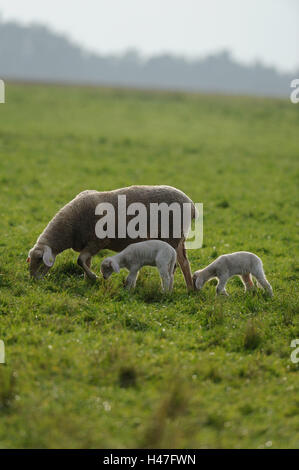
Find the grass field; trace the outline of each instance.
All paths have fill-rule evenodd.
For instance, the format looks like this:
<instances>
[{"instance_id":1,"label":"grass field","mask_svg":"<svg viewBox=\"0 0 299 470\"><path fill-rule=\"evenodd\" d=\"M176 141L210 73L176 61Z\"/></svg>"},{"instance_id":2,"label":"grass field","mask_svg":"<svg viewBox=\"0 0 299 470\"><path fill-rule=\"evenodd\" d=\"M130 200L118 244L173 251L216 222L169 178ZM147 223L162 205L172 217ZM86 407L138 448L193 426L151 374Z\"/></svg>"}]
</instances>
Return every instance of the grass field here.
<instances>
[{"instance_id":1,"label":"grass field","mask_svg":"<svg viewBox=\"0 0 299 470\"><path fill-rule=\"evenodd\" d=\"M299 106L283 100L194 95L72 87L17 85L7 84L6 104L0 105L0 337L6 345L6 365L0 365L0 448L51 448L168 447L197 448L290 448L299 446L299 390L298 365L291 362L291 340L299 338L298 295L298 220L298 142ZM240 280L235 277L227 286L230 297L216 299L214 280L199 293L187 293L181 271L177 269L172 296L160 294L158 273L152 268L142 270L135 292L128 294L123 288L124 271L105 282L101 279L96 283L85 281L74 252L68 251L59 256L49 276L41 282L29 280L26 258L37 237L59 208L84 189L108 190L133 184L170 184L186 192L193 200L204 204L204 248L187 253L193 271L206 265L220 254L244 249L255 252L262 258L266 274L274 289L274 298L270 299L261 291L245 295ZM94 259L94 268L97 273L107 250Z\"/></svg>"}]
</instances>

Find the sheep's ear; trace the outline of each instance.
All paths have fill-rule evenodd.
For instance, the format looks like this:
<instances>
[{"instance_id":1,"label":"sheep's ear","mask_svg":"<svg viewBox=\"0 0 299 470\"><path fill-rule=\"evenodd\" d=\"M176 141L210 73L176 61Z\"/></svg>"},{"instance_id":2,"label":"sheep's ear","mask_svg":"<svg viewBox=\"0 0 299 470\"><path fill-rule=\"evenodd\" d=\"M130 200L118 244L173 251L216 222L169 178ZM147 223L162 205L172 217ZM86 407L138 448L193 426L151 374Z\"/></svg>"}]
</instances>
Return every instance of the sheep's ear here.
<instances>
[{"instance_id":1,"label":"sheep's ear","mask_svg":"<svg viewBox=\"0 0 299 470\"><path fill-rule=\"evenodd\" d=\"M195 281L195 285L196 289L199 289L199 277L197 277Z\"/></svg>"},{"instance_id":2,"label":"sheep's ear","mask_svg":"<svg viewBox=\"0 0 299 470\"><path fill-rule=\"evenodd\" d=\"M26 259L27 263L30 263L31 259L31 251L33 250L29 250L27 260Z\"/></svg>"},{"instance_id":3,"label":"sheep's ear","mask_svg":"<svg viewBox=\"0 0 299 470\"><path fill-rule=\"evenodd\" d=\"M53 266L55 261L55 257L52 252L51 248L49 246L45 246L44 252L43 255L43 260L44 264L48 267L52 267Z\"/></svg>"},{"instance_id":4,"label":"sheep's ear","mask_svg":"<svg viewBox=\"0 0 299 470\"><path fill-rule=\"evenodd\" d=\"M115 260L112 259L111 261L111 265L113 269L116 273L119 273L120 272L120 268L118 264Z\"/></svg>"}]
</instances>

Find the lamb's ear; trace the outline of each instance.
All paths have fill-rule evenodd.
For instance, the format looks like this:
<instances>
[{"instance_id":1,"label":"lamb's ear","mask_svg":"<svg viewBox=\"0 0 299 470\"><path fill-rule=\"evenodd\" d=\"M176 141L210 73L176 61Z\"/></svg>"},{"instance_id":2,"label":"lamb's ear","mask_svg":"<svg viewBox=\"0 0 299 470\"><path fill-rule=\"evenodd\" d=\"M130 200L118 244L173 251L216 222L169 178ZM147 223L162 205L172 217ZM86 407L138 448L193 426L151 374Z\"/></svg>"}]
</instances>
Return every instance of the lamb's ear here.
<instances>
[{"instance_id":1,"label":"lamb's ear","mask_svg":"<svg viewBox=\"0 0 299 470\"><path fill-rule=\"evenodd\" d=\"M199 287L199 277L197 277L195 281L195 286L197 290Z\"/></svg>"},{"instance_id":2,"label":"lamb's ear","mask_svg":"<svg viewBox=\"0 0 299 470\"><path fill-rule=\"evenodd\" d=\"M49 246L45 246L44 252L43 255L43 260L44 264L48 267L52 267L53 266L55 261L55 257L52 252L51 248Z\"/></svg>"},{"instance_id":3,"label":"lamb's ear","mask_svg":"<svg viewBox=\"0 0 299 470\"><path fill-rule=\"evenodd\" d=\"M113 259L111 261L111 265L113 269L116 273L119 273L120 272L120 268L117 262Z\"/></svg>"}]
</instances>

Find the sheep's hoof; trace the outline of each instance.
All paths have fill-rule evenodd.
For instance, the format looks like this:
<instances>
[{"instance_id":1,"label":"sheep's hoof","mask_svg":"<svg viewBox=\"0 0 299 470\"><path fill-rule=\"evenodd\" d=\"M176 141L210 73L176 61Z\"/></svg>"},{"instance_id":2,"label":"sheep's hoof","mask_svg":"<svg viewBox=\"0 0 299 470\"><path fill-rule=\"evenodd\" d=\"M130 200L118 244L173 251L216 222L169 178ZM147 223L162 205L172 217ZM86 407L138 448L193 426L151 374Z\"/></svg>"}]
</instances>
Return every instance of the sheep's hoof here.
<instances>
[{"instance_id":1,"label":"sheep's hoof","mask_svg":"<svg viewBox=\"0 0 299 470\"><path fill-rule=\"evenodd\" d=\"M126 284L126 282L124 286L125 288L125 289L129 291L134 289L135 286L131 284Z\"/></svg>"},{"instance_id":2,"label":"sheep's hoof","mask_svg":"<svg viewBox=\"0 0 299 470\"><path fill-rule=\"evenodd\" d=\"M89 280L94 282L95 281L98 279L98 276L94 274L93 275L87 274L89 275L85 274L85 279Z\"/></svg>"},{"instance_id":3,"label":"sheep's hoof","mask_svg":"<svg viewBox=\"0 0 299 470\"><path fill-rule=\"evenodd\" d=\"M222 292L217 292L217 294L216 294L218 297L223 296L227 296L228 298L229 294L225 291L220 291Z\"/></svg>"}]
</instances>

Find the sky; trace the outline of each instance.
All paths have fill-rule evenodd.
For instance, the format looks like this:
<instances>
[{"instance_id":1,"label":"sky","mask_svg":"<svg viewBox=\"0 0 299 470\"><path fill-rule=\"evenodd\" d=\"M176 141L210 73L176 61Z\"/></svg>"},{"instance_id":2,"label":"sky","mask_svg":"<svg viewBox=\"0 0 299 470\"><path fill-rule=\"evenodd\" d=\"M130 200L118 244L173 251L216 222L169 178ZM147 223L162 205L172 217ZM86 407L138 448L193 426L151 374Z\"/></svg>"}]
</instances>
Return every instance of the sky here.
<instances>
[{"instance_id":1,"label":"sky","mask_svg":"<svg viewBox=\"0 0 299 470\"><path fill-rule=\"evenodd\" d=\"M220 50L229 49L234 58L244 63L251 63L257 60L287 72L299 70L299 0L0 0L0 14L3 20L16 20L23 23L40 22L47 25L57 32L65 34L71 39L85 48L102 54L113 53L120 53L128 49L137 48L145 57L159 53L173 53L190 57L202 57Z\"/></svg>"}]
</instances>

